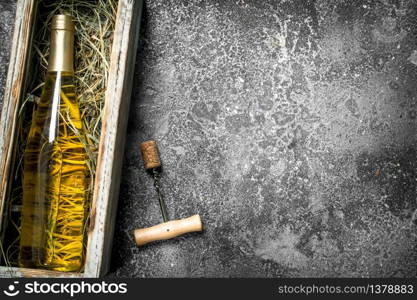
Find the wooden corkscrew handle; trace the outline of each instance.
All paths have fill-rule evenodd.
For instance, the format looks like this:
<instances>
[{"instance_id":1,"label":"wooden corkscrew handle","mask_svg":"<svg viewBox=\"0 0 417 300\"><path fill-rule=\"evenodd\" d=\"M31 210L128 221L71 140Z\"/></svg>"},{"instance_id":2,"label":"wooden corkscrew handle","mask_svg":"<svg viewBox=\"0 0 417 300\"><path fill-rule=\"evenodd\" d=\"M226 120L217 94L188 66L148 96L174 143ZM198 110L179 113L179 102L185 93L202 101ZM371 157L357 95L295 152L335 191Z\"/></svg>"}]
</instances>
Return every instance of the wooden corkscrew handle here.
<instances>
[{"instance_id":1,"label":"wooden corkscrew handle","mask_svg":"<svg viewBox=\"0 0 417 300\"><path fill-rule=\"evenodd\" d=\"M184 219L174 220L159 224L148 228L136 229L134 232L135 240L137 245L141 246L154 241L170 239L186 233L194 232L198 232L203 230L203 226L199 215L195 215Z\"/></svg>"}]
</instances>

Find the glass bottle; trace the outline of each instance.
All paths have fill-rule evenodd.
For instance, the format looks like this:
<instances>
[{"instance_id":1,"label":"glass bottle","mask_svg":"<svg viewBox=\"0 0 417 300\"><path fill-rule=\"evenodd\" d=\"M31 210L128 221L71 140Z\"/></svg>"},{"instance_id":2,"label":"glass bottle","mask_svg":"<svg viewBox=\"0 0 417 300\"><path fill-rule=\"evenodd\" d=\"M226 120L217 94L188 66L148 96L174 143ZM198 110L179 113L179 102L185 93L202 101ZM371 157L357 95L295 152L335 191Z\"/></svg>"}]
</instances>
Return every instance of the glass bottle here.
<instances>
[{"instance_id":1,"label":"glass bottle","mask_svg":"<svg viewBox=\"0 0 417 300\"><path fill-rule=\"evenodd\" d=\"M79 109L75 93L73 59L74 47L74 25L71 17L66 15L57 15L52 19L51 32L50 53L47 73L41 97L33 116L24 156L23 187L23 199L20 244L19 263L22 267L41 268L62 271L79 271L83 263L83 245L85 226L87 215L87 204L89 184L88 159L83 142L84 138L84 132Z\"/></svg>"}]
</instances>

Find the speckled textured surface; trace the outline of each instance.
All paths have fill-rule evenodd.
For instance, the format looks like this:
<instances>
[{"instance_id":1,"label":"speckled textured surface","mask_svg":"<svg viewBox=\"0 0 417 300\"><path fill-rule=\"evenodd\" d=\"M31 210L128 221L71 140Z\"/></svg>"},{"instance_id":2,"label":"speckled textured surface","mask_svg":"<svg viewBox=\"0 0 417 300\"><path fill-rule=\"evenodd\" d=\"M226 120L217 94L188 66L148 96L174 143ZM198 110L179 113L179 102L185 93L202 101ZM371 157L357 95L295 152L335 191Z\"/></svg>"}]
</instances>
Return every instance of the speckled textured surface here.
<instances>
[{"instance_id":1,"label":"speckled textured surface","mask_svg":"<svg viewBox=\"0 0 417 300\"><path fill-rule=\"evenodd\" d=\"M208 277L391 276L417 276L417 227L414 212L417 207L417 142L416 138L417 112L417 5L412 1L350 1L346 0L288 1L180 1L146 0L129 123L115 238L111 276L140 277ZM168 241L137 248L132 241L132 229L150 226L162 221L151 177L143 170L138 143L148 139L157 139L163 164L162 187L171 218L180 218L200 212L205 226L204 234L192 234Z\"/></svg>"},{"instance_id":2,"label":"speckled textured surface","mask_svg":"<svg viewBox=\"0 0 417 300\"><path fill-rule=\"evenodd\" d=\"M0 108L2 102L4 90L4 86L6 78L7 73L8 63L10 53L11 41L13 30L15 10L15 1L8 1L0 0Z\"/></svg>"}]
</instances>

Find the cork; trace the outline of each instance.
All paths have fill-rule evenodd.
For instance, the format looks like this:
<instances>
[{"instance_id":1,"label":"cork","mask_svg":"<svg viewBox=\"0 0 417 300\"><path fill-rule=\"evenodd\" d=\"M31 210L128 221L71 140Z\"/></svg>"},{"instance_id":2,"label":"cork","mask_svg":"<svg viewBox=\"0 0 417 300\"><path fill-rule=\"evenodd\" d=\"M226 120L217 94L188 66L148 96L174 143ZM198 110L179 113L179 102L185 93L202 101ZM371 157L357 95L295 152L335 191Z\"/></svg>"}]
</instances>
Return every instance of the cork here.
<instances>
[{"instance_id":1,"label":"cork","mask_svg":"<svg viewBox=\"0 0 417 300\"><path fill-rule=\"evenodd\" d=\"M157 168L161 166L161 162L159 156L157 146L155 141L151 140L147 141L140 144L140 148L144 165L145 169L148 169L146 170Z\"/></svg>"}]
</instances>

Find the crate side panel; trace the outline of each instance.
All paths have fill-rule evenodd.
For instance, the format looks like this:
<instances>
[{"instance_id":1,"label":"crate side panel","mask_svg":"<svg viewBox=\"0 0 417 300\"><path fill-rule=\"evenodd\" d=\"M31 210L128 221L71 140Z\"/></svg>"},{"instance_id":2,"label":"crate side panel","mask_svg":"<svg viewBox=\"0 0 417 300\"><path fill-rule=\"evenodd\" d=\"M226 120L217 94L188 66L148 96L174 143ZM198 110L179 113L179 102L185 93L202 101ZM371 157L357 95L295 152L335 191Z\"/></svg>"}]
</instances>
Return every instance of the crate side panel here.
<instances>
[{"instance_id":1,"label":"crate side panel","mask_svg":"<svg viewBox=\"0 0 417 300\"><path fill-rule=\"evenodd\" d=\"M36 16L35 17L37 0L19 0L16 5L16 12L13 37L7 78L5 86L3 104L0 120L0 171L0 202L0 215L3 219L3 214L6 204L6 199L9 189L8 184L11 167L11 162L14 156L13 150L15 134L16 130L18 109L21 102L22 93L25 85L25 73L30 55L30 46L33 34L33 26ZM9 275L9 272L5 272L5 267L0 267L0 277ZM4 223L0 222L0 230L2 231L1 227Z\"/></svg>"},{"instance_id":2,"label":"crate side panel","mask_svg":"<svg viewBox=\"0 0 417 300\"><path fill-rule=\"evenodd\" d=\"M139 32L140 20L143 4L143 0L120 0L118 10L112 50L109 82L107 87L97 168L96 177L90 223L85 270L85 277L98 277L107 273L110 263L111 250L119 190L127 123L127 117L129 108Z\"/></svg>"}]
</instances>

